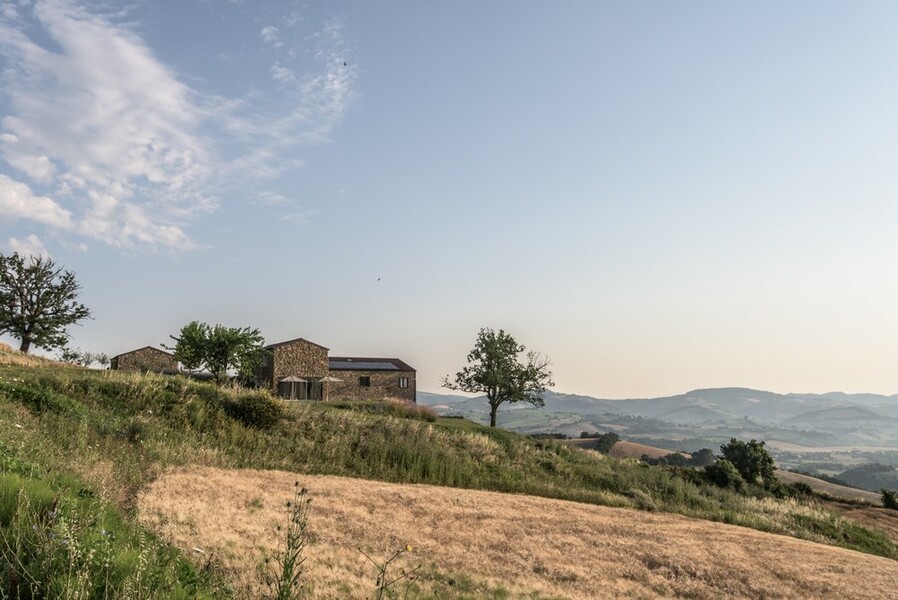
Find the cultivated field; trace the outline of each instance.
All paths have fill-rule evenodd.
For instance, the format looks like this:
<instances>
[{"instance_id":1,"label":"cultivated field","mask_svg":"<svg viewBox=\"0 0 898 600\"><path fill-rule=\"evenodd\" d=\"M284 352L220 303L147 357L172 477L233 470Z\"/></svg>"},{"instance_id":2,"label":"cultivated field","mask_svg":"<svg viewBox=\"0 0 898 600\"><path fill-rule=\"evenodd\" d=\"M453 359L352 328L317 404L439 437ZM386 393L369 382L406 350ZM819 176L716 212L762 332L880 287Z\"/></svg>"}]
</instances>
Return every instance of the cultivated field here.
<instances>
[{"instance_id":1,"label":"cultivated field","mask_svg":"<svg viewBox=\"0 0 898 600\"><path fill-rule=\"evenodd\" d=\"M626 441L618 441L614 445L608 455L618 458L640 458L645 455L655 459L663 457L678 452L652 446ZM584 449L596 449L598 444L598 440L594 438L578 438L576 439L567 439L557 440L557 442L563 445L576 447ZM689 458L689 454L680 452L683 456Z\"/></svg>"},{"instance_id":2,"label":"cultivated field","mask_svg":"<svg viewBox=\"0 0 898 600\"><path fill-rule=\"evenodd\" d=\"M247 595L257 580L256 568L264 552L275 548L282 536L276 526L286 522L285 502L291 498L295 480L309 489L312 500L310 526L314 541L308 549L308 574L315 598L369 597L374 587L374 569L355 548L359 547L377 558L409 543L414 549L397 567L424 564L418 584L424 597L502 597L500 587L513 597L589 599L599 597L881 598L894 596L898 562L835 547L682 516L596 506L551 499L421 485L404 485L329 476L307 476L284 472L187 467L166 472L141 495L138 506L142 520L202 562L213 556L225 566ZM783 510L770 501L767 510Z\"/></svg>"},{"instance_id":3,"label":"cultivated field","mask_svg":"<svg viewBox=\"0 0 898 600\"><path fill-rule=\"evenodd\" d=\"M661 458L677 452L669 450L632 442L622 441L617 441L609 453L612 456L618 458L640 458L645 455L653 459ZM679 453L688 458L691 455L684 453Z\"/></svg>"}]
</instances>

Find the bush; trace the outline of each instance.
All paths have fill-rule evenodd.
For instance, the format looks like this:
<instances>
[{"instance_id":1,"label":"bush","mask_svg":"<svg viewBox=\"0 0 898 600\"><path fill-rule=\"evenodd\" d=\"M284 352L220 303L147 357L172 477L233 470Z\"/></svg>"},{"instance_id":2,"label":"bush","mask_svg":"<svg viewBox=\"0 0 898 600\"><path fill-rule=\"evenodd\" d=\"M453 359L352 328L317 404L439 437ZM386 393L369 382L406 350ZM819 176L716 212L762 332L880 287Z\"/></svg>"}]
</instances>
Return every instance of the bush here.
<instances>
[{"instance_id":1,"label":"bush","mask_svg":"<svg viewBox=\"0 0 898 600\"><path fill-rule=\"evenodd\" d=\"M281 400L264 391L242 391L235 394L235 396L224 403L225 413L247 426L262 429L271 429L286 415L286 407Z\"/></svg>"},{"instance_id":2,"label":"bush","mask_svg":"<svg viewBox=\"0 0 898 600\"><path fill-rule=\"evenodd\" d=\"M704 473L707 480L711 483L721 488L734 490L740 493L745 487L745 481L738 470L732 463L725 459L720 459L712 464L704 467Z\"/></svg>"},{"instance_id":3,"label":"bush","mask_svg":"<svg viewBox=\"0 0 898 600\"><path fill-rule=\"evenodd\" d=\"M882 503L885 509L898 510L898 498L895 491L885 489L881 489L882 499Z\"/></svg>"}]
</instances>

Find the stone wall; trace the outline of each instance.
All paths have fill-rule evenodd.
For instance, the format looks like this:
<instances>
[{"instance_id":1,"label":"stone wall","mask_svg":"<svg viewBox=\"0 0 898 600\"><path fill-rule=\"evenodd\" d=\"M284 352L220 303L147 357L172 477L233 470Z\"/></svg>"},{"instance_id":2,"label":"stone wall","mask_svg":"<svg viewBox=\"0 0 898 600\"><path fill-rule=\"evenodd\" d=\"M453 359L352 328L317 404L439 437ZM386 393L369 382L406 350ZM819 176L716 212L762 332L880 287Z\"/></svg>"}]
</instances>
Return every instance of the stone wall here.
<instances>
[{"instance_id":1,"label":"stone wall","mask_svg":"<svg viewBox=\"0 0 898 600\"><path fill-rule=\"evenodd\" d=\"M326 396L328 400L354 400L381 399L389 397L404 399L412 402L416 402L416 392L415 371L379 370L354 370L330 370L330 376L342 380L338 382L331 382L326 384ZM359 377L370 377L370 387L359 386ZM400 388L400 381L403 377L408 379L408 387Z\"/></svg>"},{"instance_id":2,"label":"stone wall","mask_svg":"<svg viewBox=\"0 0 898 600\"><path fill-rule=\"evenodd\" d=\"M273 393L277 393L277 384L280 379L291 375L302 378L316 379L328 376L328 349L304 340L298 340L269 348L269 363L258 370L257 378L262 386L269 388Z\"/></svg>"},{"instance_id":3,"label":"stone wall","mask_svg":"<svg viewBox=\"0 0 898 600\"><path fill-rule=\"evenodd\" d=\"M180 371L178 365L171 354L155 348L147 347L114 357L111 362L111 369L131 371L174 372Z\"/></svg>"}]
</instances>

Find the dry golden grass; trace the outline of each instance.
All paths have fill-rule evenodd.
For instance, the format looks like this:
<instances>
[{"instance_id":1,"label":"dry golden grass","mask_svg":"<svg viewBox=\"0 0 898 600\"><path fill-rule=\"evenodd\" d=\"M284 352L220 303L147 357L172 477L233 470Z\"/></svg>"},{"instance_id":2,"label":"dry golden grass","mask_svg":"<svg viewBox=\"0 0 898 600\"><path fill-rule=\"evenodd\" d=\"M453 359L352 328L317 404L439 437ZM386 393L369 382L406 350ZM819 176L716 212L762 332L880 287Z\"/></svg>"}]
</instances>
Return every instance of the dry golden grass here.
<instances>
[{"instance_id":1,"label":"dry golden grass","mask_svg":"<svg viewBox=\"0 0 898 600\"><path fill-rule=\"evenodd\" d=\"M833 498L842 499L853 501L863 501L875 505L881 505L881 495L871 491L858 489L831 483L817 478L804 475L783 470L776 470L776 476L780 481L787 484L796 483L804 483L810 486L814 491L823 493Z\"/></svg>"},{"instance_id":2,"label":"dry golden grass","mask_svg":"<svg viewBox=\"0 0 898 600\"><path fill-rule=\"evenodd\" d=\"M313 500L310 527L315 540L308 550L308 574L315 598L364 597L371 594L374 579L371 565L354 549L359 546L382 557L389 549L411 544L415 550L403 566L424 562L429 573L465 574L485 589L502 585L515 598L530 594L577 599L602 597L785 598L857 598L894 597L898 562L834 547L748 529L673 515L612 508L527 496L419 485L405 485L327 476L310 476L281 472L190 467L165 473L143 493L138 504L141 519L190 554L197 547L221 560L247 596L256 580L255 568L264 553L276 547L280 539L275 526L286 521L285 505L297 480L308 489ZM424 578L424 589L433 590L443 584Z\"/></svg>"},{"instance_id":3,"label":"dry golden grass","mask_svg":"<svg viewBox=\"0 0 898 600\"><path fill-rule=\"evenodd\" d=\"M24 366L28 367L33 366L58 365L62 363L38 356L23 353L15 349L4 343L0 343L0 365L19 366Z\"/></svg>"},{"instance_id":4,"label":"dry golden grass","mask_svg":"<svg viewBox=\"0 0 898 600\"><path fill-rule=\"evenodd\" d=\"M640 458L644 455L648 455L651 458L655 459L667 456L676 452L669 450L632 442L622 441L617 441L609 453L612 457L621 458ZM688 458L691 456L686 453L679 453Z\"/></svg>"}]
</instances>

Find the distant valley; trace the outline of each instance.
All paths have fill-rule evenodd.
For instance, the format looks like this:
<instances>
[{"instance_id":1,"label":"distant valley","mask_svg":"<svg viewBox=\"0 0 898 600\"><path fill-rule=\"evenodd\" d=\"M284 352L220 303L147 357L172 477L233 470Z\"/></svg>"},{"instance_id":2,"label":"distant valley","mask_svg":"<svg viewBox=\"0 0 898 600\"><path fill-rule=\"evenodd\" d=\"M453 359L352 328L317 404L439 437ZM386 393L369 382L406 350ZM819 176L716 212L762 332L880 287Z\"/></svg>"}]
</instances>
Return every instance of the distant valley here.
<instances>
[{"instance_id":1,"label":"distant valley","mask_svg":"<svg viewBox=\"0 0 898 600\"><path fill-rule=\"evenodd\" d=\"M898 466L898 395L852 394L837 392L822 394L782 394L745 388L715 388L696 390L670 397L639 399L613 400L550 391L545 394L545 407L539 408L526 404L502 405L499 410L498 426L523 433L555 433L578 438L582 432L592 433L614 431L623 438L673 450L695 451L701 448L717 449L732 437L763 439L781 466L834 476L848 469L871 463ZM488 423L488 408L484 397L418 392L418 403L431 407L441 414L462 416L481 423Z\"/></svg>"}]
</instances>

